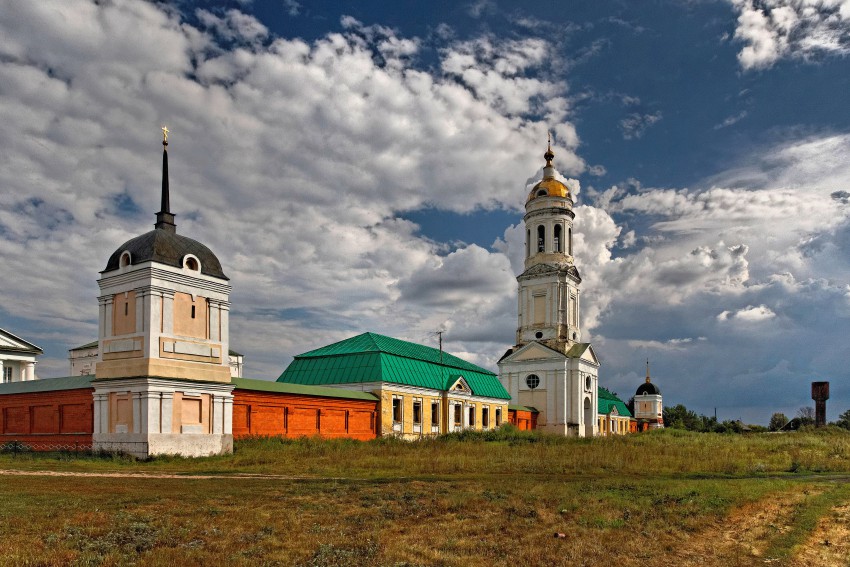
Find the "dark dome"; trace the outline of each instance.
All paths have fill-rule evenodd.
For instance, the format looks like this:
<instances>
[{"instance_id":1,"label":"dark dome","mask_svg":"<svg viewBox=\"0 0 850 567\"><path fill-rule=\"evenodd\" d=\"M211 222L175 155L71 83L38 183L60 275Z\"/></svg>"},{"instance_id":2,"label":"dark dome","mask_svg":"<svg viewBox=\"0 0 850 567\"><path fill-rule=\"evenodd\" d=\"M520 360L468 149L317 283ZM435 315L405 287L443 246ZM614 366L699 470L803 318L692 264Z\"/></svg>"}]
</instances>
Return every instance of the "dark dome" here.
<instances>
[{"instance_id":1,"label":"dark dome","mask_svg":"<svg viewBox=\"0 0 850 567\"><path fill-rule=\"evenodd\" d=\"M227 276L223 272L220 262L210 249L195 240L179 235L174 232L161 228L157 228L149 232L134 238L121 245L110 257L106 267L102 272L108 272L119 268L121 254L125 251L129 251L131 255L131 266L148 261L152 261L176 267L182 267L184 257L190 253L199 259L201 266L201 273L210 276L228 280Z\"/></svg>"},{"instance_id":2,"label":"dark dome","mask_svg":"<svg viewBox=\"0 0 850 567\"><path fill-rule=\"evenodd\" d=\"M654 384L650 382L645 383L640 385L637 390L635 396L643 395L661 395L661 390Z\"/></svg>"}]
</instances>

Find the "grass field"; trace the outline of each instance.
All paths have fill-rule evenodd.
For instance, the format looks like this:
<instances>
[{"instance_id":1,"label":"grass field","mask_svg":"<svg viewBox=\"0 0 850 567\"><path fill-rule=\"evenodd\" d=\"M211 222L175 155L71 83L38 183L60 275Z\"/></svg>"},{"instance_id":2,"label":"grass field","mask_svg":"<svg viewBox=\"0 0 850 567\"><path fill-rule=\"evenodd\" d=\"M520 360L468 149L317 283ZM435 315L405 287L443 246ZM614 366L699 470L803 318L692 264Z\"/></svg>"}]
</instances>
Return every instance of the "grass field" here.
<instances>
[{"instance_id":1,"label":"grass field","mask_svg":"<svg viewBox=\"0 0 850 567\"><path fill-rule=\"evenodd\" d=\"M0 455L0 469L14 472L0 476L0 564L32 564L457 565L850 565L850 433L834 430L788 434L730 435L692 434L670 430L648 434L587 440L555 438L516 432L490 435L463 435L419 443L257 439L237 442L235 455L200 459L161 458L147 462L105 457L76 458L63 455ZM37 471L61 472L68 476L51 476Z\"/></svg>"}]
</instances>

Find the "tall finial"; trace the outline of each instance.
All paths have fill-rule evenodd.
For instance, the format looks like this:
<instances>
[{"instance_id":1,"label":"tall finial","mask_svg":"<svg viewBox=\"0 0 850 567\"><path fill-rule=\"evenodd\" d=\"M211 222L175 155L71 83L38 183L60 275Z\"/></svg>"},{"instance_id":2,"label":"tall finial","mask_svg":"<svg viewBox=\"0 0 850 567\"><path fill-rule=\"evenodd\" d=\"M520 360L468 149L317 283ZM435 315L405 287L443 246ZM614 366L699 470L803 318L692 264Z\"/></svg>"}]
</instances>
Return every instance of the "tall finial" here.
<instances>
[{"instance_id":1,"label":"tall finial","mask_svg":"<svg viewBox=\"0 0 850 567\"><path fill-rule=\"evenodd\" d=\"M546 160L546 164L544 168L544 178L554 178L554 168L552 164L552 160L554 159L554 154L551 148L551 133L549 130L547 133L548 140L547 145L547 150L544 154L544 159Z\"/></svg>"},{"instance_id":2,"label":"tall finial","mask_svg":"<svg viewBox=\"0 0 850 567\"><path fill-rule=\"evenodd\" d=\"M157 221L154 226L158 229L162 229L171 232L176 232L176 226L174 222L174 216L170 211L169 179L168 170L168 160L167 149L168 143L167 138L169 131L165 125L161 128L163 135L163 141L162 139L163 151L162 180L161 209L157 214Z\"/></svg>"},{"instance_id":3,"label":"tall finial","mask_svg":"<svg viewBox=\"0 0 850 567\"><path fill-rule=\"evenodd\" d=\"M649 360L647 357L646 366L646 383L650 383L650 367Z\"/></svg>"}]
</instances>

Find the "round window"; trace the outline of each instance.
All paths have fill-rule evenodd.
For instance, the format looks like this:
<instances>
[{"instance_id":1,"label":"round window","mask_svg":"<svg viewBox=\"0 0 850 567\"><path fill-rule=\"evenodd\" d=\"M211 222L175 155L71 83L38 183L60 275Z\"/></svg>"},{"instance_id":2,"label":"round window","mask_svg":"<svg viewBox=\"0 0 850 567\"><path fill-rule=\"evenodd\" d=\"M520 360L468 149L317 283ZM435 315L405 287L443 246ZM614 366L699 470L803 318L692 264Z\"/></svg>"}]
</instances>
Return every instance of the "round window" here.
<instances>
[{"instance_id":1,"label":"round window","mask_svg":"<svg viewBox=\"0 0 850 567\"><path fill-rule=\"evenodd\" d=\"M590 390L591 388L592 383L591 376L586 376L585 381L585 386L587 390Z\"/></svg>"},{"instance_id":2,"label":"round window","mask_svg":"<svg viewBox=\"0 0 850 567\"><path fill-rule=\"evenodd\" d=\"M543 333L538 331L535 335L536 338L539 339L543 338Z\"/></svg>"},{"instance_id":3,"label":"round window","mask_svg":"<svg viewBox=\"0 0 850 567\"><path fill-rule=\"evenodd\" d=\"M526 383L529 389L534 389L538 387L540 383L540 379L537 375L533 374L526 377Z\"/></svg>"}]
</instances>

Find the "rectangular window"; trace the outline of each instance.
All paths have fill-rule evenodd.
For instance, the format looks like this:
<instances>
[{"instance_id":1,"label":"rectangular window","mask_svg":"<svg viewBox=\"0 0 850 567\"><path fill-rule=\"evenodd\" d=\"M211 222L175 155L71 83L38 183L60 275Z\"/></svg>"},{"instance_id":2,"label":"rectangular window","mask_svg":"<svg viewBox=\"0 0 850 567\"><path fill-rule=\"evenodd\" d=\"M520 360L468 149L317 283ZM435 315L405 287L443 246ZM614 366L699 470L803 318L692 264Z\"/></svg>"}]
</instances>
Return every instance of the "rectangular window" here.
<instances>
[{"instance_id":1,"label":"rectangular window","mask_svg":"<svg viewBox=\"0 0 850 567\"><path fill-rule=\"evenodd\" d=\"M533 325L542 325L546 323L546 293L533 296Z\"/></svg>"},{"instance_id":2,"label":"rectangular window","mask_svg":"<svg viewBox=\"0 0 850 567\"><path fill-rule=\"evenodd\" d=\"M12 367L8 366L7 366L3 368L3 381L4 383L8 383L12 381Z\"/></svg>"},{"instance_id":3,"label":"rectangular window","mask_svg":"<svg viewBox=\"0 0 850 567\"><path fill-rule=\"evenodd\" d=\"M460 404L456 404L454 407L454 425L457 427L461 426L462 422L462 408Z\"/></svg>"},{"instance_id":4,"label":"rectangular window","mask_svg":"<svg viewBox=\"0 0 850 567\"><path fill-rule=\"evenodd\" d=\"M496 427L500 427L502 423L502 417L501 408L497 408L495 411L495 425Z\"/></svg>"},{"instance_id":5,"label":"rectangular window","mask_svg":"<svg viewBox=\"0 0 850 567\"><path fill-rule=\"evenodd\" d=\"M432 402L431 407L431 423L433 427L439 427L440 423L440 406L439 402Z\"/></svg>"},{"instance_id":6,"label":"rectangular window","mask_svg":"<svg viewBox=\"0 0 850 567\"><path fill-rule=\"evenodd\" d=\"M482 427L484 428L488 428L489 426L489 407L483 407L482 410Z\"/></svg>"},{"instance_id":7,"label":"rectangular window","mask_svg":"<svg viewBox=\"0 0 850 567\"><path fill-rule=\"evenodd\" d=\"M191 318L194 319L196 318L196 306L192 305L191 308Z\"/></svg>"},{"instance_id":8,"label":"rectangular window","mask_svg":"<svg viewBox=\"0 0 850 567\"><path fill-rule=\"evenodd\" d=\"M413 423L421 426L422 420L422 400L414 400L413 405Z\"/></svg>"},{"instance_id":9,"label":"rectangular window","mask_svg":"<svg viewBox=\"0 0 850 567\"><path fill-rule=\"evenodd\" d=\"M124 315L127 316L128 316L128 309L129 305L128 303L124 303Z\"/></svg>"},{"instance_id":10,"label":"rectangular window","mask_svg":"<svg viewBox=\"0 0 850 567\"><path fill-rule=\"evenodd\" d=\"M393 404L392 408L393 414L393 423L400 423L402 420L402 399L400 398L394 397L392 402Z\"/></svg>"},{"instance_id":11,"label":"rectangular window","mask_svg":"<svg viewBox=\"0 0 850 567\"><path fill-rule=\"evenodd\" d=\"M470 406L468 411L469 419L469 424L468 422L469 427L475 427L475 406Z\"/></svg>"}]
</instances>

